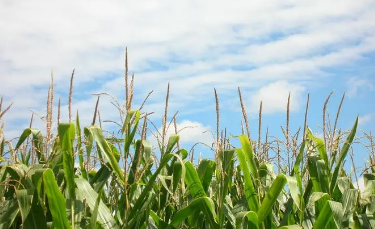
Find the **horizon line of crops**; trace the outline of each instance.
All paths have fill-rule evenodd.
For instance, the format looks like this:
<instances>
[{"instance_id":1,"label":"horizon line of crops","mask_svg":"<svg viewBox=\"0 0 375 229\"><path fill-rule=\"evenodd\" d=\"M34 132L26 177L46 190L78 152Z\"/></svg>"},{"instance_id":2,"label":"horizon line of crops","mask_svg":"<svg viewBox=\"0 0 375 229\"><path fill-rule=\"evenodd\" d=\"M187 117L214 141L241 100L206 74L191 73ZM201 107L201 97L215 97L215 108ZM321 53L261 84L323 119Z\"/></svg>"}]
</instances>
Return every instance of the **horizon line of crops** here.
<instances>
[{"instance_id":1,"label":"horizon line of crops","mask_svg":"<svg viewBox=\"0 0 375 229\"><path fill-rule=\"evenodd\" d=\"M71 109L73 90L74 69L71 76L69 94L69 123L60 123L60 98L57 109L57 133L53 134L53 116L54 86L52 73L47 99L46 130L44 137L41 130L32 128L33 114L29 126L24 130L14 147L11 141L5 141L5 134L0 131L0 154L2 161L0 167L0 228L370 228L375 227L375 169L372 163L375 157L372 133L356 140L369 140L369 166L363 170L365 190L360 192L353 182L349 173L345 171L344 164L349 154L357 182L357 173L353 159L353 145L358 125L358 117L349 131L341 131L337 125L345 93L342 97L332 129L327 115L327 109L331 93L323 105L323 138L315 137L308 125L309 94L307 101L303 128L292 134L290 128L290 93L286 105L286 127L281 127L286 141L271 138L267 129L265 139L262 143L262 102L259 108L258 141L251 139L248 120L240 89L238 93L243 116L241 134L237 136L241 144L240 148L232 147L226 129L220 129L220 109L218 92L214 89L217 119L215 159L199 159L195 165L194 151L180 148L177 126L177 113L168 121L169 83L167 89L161 134L148 117L152 113L141 113L142 109L152 92L148 94L139 109L132 109L134 73L129 81L127 49L125 63L125 102L122 106L114 97L112 103L119 111L120 121L111 121L119 126L119 134L112 134L102 129L99 105L100 97L110 94L98 94L91 125L81 129L78 111L73 122ZM148 132L158 138L158 145L156 150L146 138ZM0 121L11 105L2 111L3 99L0 103ZM167 138L166 133L172 124L176 132Z\"/></svg>"}]
</instances>

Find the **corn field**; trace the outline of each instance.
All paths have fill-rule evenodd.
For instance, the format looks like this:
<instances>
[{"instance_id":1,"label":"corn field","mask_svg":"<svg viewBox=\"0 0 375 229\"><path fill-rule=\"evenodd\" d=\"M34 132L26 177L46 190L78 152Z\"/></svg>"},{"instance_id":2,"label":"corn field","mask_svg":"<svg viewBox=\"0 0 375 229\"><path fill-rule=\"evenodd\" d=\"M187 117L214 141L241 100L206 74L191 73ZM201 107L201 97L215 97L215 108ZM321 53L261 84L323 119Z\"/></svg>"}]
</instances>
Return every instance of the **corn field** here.
<instances>
[{"instance_id":1,"label":"corn field","mask_svg":"<svg viewBox=\"0 0 375 229\"><path fill-rule=\"evenodd\" d=\"M118 121L119 125L118 135L111 135L101 128L100 114L98 110L99 96L93 117L92 125L81 128L78 111L73 121L71 109L74 71L71 78L69 101L69 123L59 123L60 106L58 110L57 129L53 131L53 79L48 94L45 134L29 125L15 141L6 141L6 135L0 127L0 228L25 228L29 229L60 228L220 228L282 228L286 229L311 228L375 228L375 168L372 164L375 158L373 154L369 154L370 165L363 174L365 189L361 192L344 167L345 162L351 158L350 152L357 133L358 119L353 118L353 127L348 131L338 131L336 125L330 133L325 132L322 138L315 136L305 120L301 133L291 134L289 128L289 117L284 131L285 141L272 142L255 140L250 137L247 118L239 89L240 104L244 115L245 126L236 138L241 142L240 147L233 147L219 128L219 100L215 89L216 109L218 119L214 159L204 159L194 160L187 150L180 147L178 133L166 136L168 98L167 94L162 133L156 133L159 142L155 149L146 138L151 121L141 109L132 109L134 76L128 84L128 72L126 68L125 80L126 98L124 105L118 106L122 119ZM9 107L2 110L0 101L0 120L4 119ZM367 135L373 147L371 135ZM176 116L170 121L176 123ZM270 151L276 152L271 158ZM289 96L287 110L289 115Z\"/></svg>"}]
</instances>

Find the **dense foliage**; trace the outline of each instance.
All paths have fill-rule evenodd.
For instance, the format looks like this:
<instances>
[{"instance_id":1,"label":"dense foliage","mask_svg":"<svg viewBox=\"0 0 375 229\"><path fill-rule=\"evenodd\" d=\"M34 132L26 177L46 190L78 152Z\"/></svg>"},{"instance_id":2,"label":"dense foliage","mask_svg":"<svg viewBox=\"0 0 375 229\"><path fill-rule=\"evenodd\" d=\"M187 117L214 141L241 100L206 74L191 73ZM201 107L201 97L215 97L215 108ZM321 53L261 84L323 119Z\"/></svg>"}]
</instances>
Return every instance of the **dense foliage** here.
<instances>
[{"instance_id":1,"label":"dense foliage","mask_svg":"<svg viewBox=\"0 0 375 229\"><path fill-rule=\"evenodd\" d=\"M358 118L353 127L345 136L346 140L342 144L339 140L343 133L328 144L312 134L311 130L307 129L301 142L295 145L297 151L290 155L291 168L287 169L280 168L280 164L274 163L268 158L261 156L260 147L245 134L237 136L241 144L238 148L231 147L224 138L215 150L215 159L201 159L197 162L188 157L188 151L179 147L179 134L171 135L167 141L160 140L158 154L147 140L144 133L148 115L142 116L140 111L125 109L119 136L107 135L99 126L95 125L95 112L93 125L81 129L78 113L74 123L59 123L55 135L48 129L52 126L47 124L47 133L44 137L39 129L26 128L15 145L5 140L6 134L0 133L0 150L2 162L0 172L0 228L145 228L326 228L375 228L375 173L364 173L365 190L360 192L343 166L357 132ZM140 124L143 119L145 125Z\"/></svg>"}]
</instances>

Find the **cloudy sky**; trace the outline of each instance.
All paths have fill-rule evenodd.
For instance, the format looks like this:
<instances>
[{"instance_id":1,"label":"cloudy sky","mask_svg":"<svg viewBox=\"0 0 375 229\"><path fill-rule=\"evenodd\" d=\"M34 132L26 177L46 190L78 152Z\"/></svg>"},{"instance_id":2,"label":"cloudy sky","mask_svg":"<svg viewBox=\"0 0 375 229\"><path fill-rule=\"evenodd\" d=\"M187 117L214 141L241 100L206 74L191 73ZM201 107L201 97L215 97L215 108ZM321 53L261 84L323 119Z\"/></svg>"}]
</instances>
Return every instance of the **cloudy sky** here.
<instances>
[{"instance_id":1,"label":"cloudy sky","mask_svg":"<svg viewBox=\"0 0 375 229\"><path fill-rule=\"evenodd\" d=\"M47 1L43 0L25 1L1 0L0 5L0 96L4 97L4 105L14 102L12 109L5 116L6 124L5 131L10 137L19 136L23 129L28 126L31 110L44 116L48 87L52 70L54 71L55 87L55 105L60 97L63 111L62 121L67 121L67 106L70 75L75 67L73 111L79 110L84 124L89 125L95 105L95 98L91 93L108 92L124 103L124 48L128 46L130 72L135 73L135 95L134 108L138 108L144 98L153 89L153 94L146 104L145 111L154 112L152 118L158 126L162 117L167 84L171 83L169 117L178 111L179 129L188 126L195 126L181 131L182 139L187 145L200 141L210 144L213 139L210 132L202 133L207 130L215 131L215 115L214 88L218 90L221 113L221 127L227 127L230 133L236 135L241 133L241 111L236 87L240 87L249 117L253 137L257 138L259 102L263 100L263 134L267 125L272 136L281 136L280 126L285 125L287 93L291 92L291 124L293 133L302 125L307 94L310 93L309 125L314 133L321 133L322 109L326 97L333 91L328 110L333 118L343 93L347 94L338 126L348 130L358 114L360 118L360 128L366 131L374 130L375 122L375 13L375 0L356 1L352 0L310 1L301 0L257 1L180 0L138 1L121 0L103 1ZM103 120L119 120L116 110L104 96L99 107ZM367 157L363 149L358 160Z\"/></svg>"}]
</instances>

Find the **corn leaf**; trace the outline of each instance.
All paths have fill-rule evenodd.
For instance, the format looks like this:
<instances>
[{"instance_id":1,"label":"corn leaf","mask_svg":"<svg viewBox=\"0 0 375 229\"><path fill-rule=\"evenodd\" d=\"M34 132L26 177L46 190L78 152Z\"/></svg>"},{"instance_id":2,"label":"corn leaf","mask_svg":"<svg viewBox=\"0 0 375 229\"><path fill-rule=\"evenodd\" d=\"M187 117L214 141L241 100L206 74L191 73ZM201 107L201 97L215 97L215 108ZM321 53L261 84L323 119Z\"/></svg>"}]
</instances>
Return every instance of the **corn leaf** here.
<instances>
[{"instance_id":1,"label":"corn leaf","mask_svg":"<svg viewBox=\"0 0 375 229\"><path fill-rule=\"evenodd\" d=\"M96 203L98 200L98 196L99 196L92 188L88 182L88 181L82 178L75 178L75 182L79 191L81 195L85 197L88 205L92 213L93 211L94 213ZM101 224L104 228L119 228L111 213L111 212L105 204L101 201L100 202L97 214L97 219Z\"/></svg>"},{"instance_id":2,"label":"corn leaf","mask_svg":"<svg viewBox=\"0 0 375 229\"><path fill-rule=\"evenodd\" d=\"M284 226L278 228L280 229L303 229L303 227L299 225L287 225L289 226Z\"/></svg>"},{"instance_id":3,"label":"corn leaf","mask_svg":"<svg viewBox=\"0 0 375 229\"><path fill-rule=\"evenodd\" d=\"M44 149L43 142L43 137L40 130L31 128L26 128L21 135L16 145L15 151L19 149L19 148L31 133L33 136L33 146L34 144L36 154L40 163L41 162L45 163Z\"/></svg>"},{"instance_id":4,"label":"corn leaf","mask_svg":"<svg viewBox=\"0 0 375 229\"><path fill-rule=\"evenodd\" d=\"M136 201L129 214L129 219L132 219L136 215L140 213L141 213L140 210L145 200L149 194L153 186L156 179L157 178L161 171L167 164L172 157L176 157L180 159L181 161L181 159L178 155L174 154L168 154L163 157L159 165L159 166L155 172L150 178ZM130 227L133 225L127 225Z\"/></svg>"},{"instance_id":5,"label":"corn leaf","mask_svg":"<svg viewBox=\"0 0 375 229\"><path fill-rule=\"evenodd\" d=\"M353 141L357 130L358 122L358 117L357 117L353 127L351 130L350 134L349 134L345 143L341 151L340 152L338 160L335 167L331 182L330 187L330 193L333 193L333 191L336 186L338 177L343 165L343 162L349 150L349 148Z\"/></svg>"},{"instance_id":6,"label":"corn leaf","mask_svg":"<svg viewBox=\"0 0 375 229\"><path fill-rule=\"evenodd\" d=\"M175 163L174 161L173 168L173 192L175 192L181 179L182 175L182 165L180 161L176 161Z\"/></svg>"},{"instance_id":7,"label":"corn leaf","mask_svg":"<svg viewBox=\"0 0 375 229\"><path fill-rule=\"evenodd\" d=\"M6 200L2 202L2 206L0 209L0 228L10 228L14 221L19 211L19 207L18 206L17 201L12 199L13 200Z\"/></svg>"},{"instance_id":8,"label":"corn leaf","mask_svg":"<svg viewBox=\"0 0 375 229\"><path fill-rule=\"evenodd\" d=\"M252 177L253 175L256 181L258 177L258 168L255 159L252 149L252 147L248 137L245 135L241 135L238 137L241 143L242 148L246 162L246 163L249 168L252 175Z\"/></svg>"},{"instance_id":9,"label":"corn leaf","mask_svg":"<svg viewBox=\"0 0 375 229\"><path fill-rule=\"evenodd\" d=\"M48 198L49 207L50 209L53 220L53 223L56 228L66 229L71 228L68 221L66 213L65 203L66 203L65 199L63 195L60 191L58 186L55 180L55 177L51 169L47 169L43 174L44 189Z\"/></svg>"},{"instance_id":10,"label":"corn leaf","mask_svg":"<svg viewBox=\"0 0 375 229\"><path fill-rule=\"evenodd\" d=\"M98 146L105 156L112 169L116 175L119 181L124 185L124 175L113 153L107 142L104 137L101 129L97 126L91 126L89 127L85 127L85 131L86 130L92 134L93 138L96 142L97 142Z\"/></svg>"},{"instance_id":11,"label":"corn leaf","mask_svg":"<svg viewBox=\"0 0 375 229\"><path fill-rule=\"evenodd\" d=\"M236 150L238 157L238 159L240 163L240 167L243 173L244 177L245 195L249 209L253 211L258 211L259 205L257 195L253 184L248 165L245 158L245 154L243 150L242 149L238 149Z\"/></svg>"},{"instance_id":12,"label":"corn leaf","mask_svg":"<svg viewBox=\"0 0 375 229\"><path fill-rule=\"evenodd\" d=\"M326 147L323 140L314 136L313 135L310 129L307 129L307 138L311 139L314 142L317 149L319 153L320 159L322 159L327 167L326 169L329 170L329 163L327 154Z\"/></svg>"},{"instance_id":13,"label":"corn leaf","mask_svg":"<svg viewBox=\"0 0 375 229\"><path fill-rule=\"evenodd\" d=\"M324 228L329 224L331 220L334 220L335 224L337 228L342 228L341 225L343 218L343 211L342 204L338 202L328 200L325 204L314 224L313 229L319 229Z\"/></svg>"},{"instance_id":14,"label":"corn leaf","mask_svg":"<svg viewBox=\"0 0 375 229\"><path fill-rule=\"evenodd\" d=\"M31 209L26 219L23 223L23 228L32 229L47 229L47 224L46 217L44 214L43 208L41 204L38 200L38 196L36 192L34 192L32 204Z\"/></svg>"},{"instance_id":15,"label":"corn leaf","mask_svg":"<svg viewBox=\"0 0 375 229\"><path fill-rule=\"evenodd\" d=\"M204 190L201 182L199 178L198 174L196 170L190 161L186 161L185 163L186 173L185 178L185 182L191 195L193 199L206 196L206 194Z\"/></svg>"},{"instance_id":16,"label":"corn leaf","mask_svg":"<svg viewBox=\"0 0 375 229\"><path fill-rule=\"evenodd\" d=\"M98 213L101 200L102 192L103 194L103 188L99 193L97 197L93 211L90 219L90 223L89 228L91 229L95 229L97 224L97 217Z\"/></svg>"},{"instance_id":17,"label":"corn leaf","mask_svg":"<svg viewBox=\"0 0 375 229\"><path fill-rule=\"evenodd\" d=\"M34 188L29 188L31 189L24 189L16 190L16 195L22 219L22 221L23 223L26 219L29 213L32 206L33 195L35 190Z\"/></svg>"},{"instance_id":18,"label":"corn leaf","mask_svg":"<svg viewBox=\"0 0 375 229\"><path fill-rule=\"evenodd\" d=\"M216 165L215 161L207 159L202 159L199 164L197 170L198 175L202 184L204 191L207 193L209 187L211 183L212 177L214 173Z\"/></svg>"},{"instance_id":19,"label":"corn leaf","mask_svg":"<svg viewBox=\"0 0 375 229\"><path fill-rule=\"evenodd\" d=\"M83 150L82 147L82 137L80 124L79 117L79 115L77 111L76 120L76 125L77 141L78 155L79 159L79 163L82 177L86 179L86 180L88 179L86 170L84 166Z\"/></svg>"},{"instance_id":20,"label":"corn leaf","mask_svg":"<svg viewBox=\"0 0 375 229\"><path fill-rule=\"evenodd\" d=\"M274 181L267 193L261 204L257 213L258 215L258 220L259 224L263 223L263 222L271 211L279 196L279 195L284 188L284 187L287 182L286 176L283 174L279 174Z\"/></svg>"},{"instance_id":21,"label":"corn leaf","mask_svg":"<svg viewBox=\"0 0 375 229\"><path fill-rule=\"evenodd\" d=\"M208 197L202 196L204 197L199 197L195 199L187 206L183 208L176 213L171 221L170 226L172 226L176 227L184 220L189 216L193 215L197 211L203 211L206 217L210 224L211 228L216 229L217 229L219 225L217 223L215 217L216 219L216 214L214 208L214 204L212 200Z\"/></svg>"}]
</instances>

